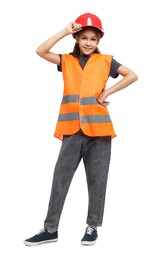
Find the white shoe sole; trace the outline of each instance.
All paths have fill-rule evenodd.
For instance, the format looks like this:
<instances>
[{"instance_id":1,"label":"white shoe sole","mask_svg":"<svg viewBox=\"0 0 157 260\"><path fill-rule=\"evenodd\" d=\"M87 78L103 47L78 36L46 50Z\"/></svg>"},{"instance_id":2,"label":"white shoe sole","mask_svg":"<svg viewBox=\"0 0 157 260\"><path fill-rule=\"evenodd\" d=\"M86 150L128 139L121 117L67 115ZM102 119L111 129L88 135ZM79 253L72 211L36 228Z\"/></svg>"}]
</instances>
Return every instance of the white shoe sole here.
<instances>
[{"instance_id":1,"label":"white shoe sole","mask_svg":"<svg viewBox=\"0 0 157 260\"><path fill-rule=\"evenodd\" d=\"M81 241L81 245L90 246L90 245L94 245L96 243L97 239L94 241Z\"/></svg>"},{"instance_id":2,"label":"white shoe sole","mask_svg":"<svg viewBox=\"0 0 157 260\"><path fill-rule=\"evenodd\" d=\"M55 239L51 240L47 240L39 242L34 242L24 241L24 244L27 246L35 246L47 243L56 242L57 242L58 239Z\"/></svg>"}]
</instances>

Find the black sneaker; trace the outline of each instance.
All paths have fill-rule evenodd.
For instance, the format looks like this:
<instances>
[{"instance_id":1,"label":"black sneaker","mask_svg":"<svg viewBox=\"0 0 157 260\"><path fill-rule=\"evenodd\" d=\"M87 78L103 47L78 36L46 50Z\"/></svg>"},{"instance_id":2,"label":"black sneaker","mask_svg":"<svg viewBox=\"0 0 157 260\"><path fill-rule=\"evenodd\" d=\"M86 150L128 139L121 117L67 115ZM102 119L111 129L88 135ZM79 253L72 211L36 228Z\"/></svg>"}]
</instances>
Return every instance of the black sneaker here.
<instances>
[{"instance_id":1,"label":"black sneaker","mask_svg":"<svg viewBox=\"0 0 157 260\"><path fill-rule=\"evenodd\" d=\"M85 233L84 237L82 238L81 243L83 245L94 245L98 237L97 230L91 227L87 227Z\"/></svg>"},{"instance_id":2,"label":"black sneaker","mask_svg":"<svg viewBox=\"0 0 157 260\"><path fill-rule=\"evenodd\" d=\"M30 238L25 240L24 243L27 246L32 246L39 245L45 243L54 242L58 240L58 233L57 231L53 233L48 232L46 229L42 229L41 231L34 236Z\"/></svg>"}]
</instances>

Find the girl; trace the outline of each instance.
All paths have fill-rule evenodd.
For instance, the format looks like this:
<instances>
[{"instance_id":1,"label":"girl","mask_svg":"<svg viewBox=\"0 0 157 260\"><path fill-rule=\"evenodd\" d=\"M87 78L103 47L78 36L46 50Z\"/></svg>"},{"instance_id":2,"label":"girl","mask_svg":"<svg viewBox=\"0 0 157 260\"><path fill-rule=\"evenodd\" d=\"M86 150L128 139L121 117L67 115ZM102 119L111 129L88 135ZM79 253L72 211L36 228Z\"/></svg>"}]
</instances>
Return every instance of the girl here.
<instances>
[{"instance_id":1,"label":"girl","mask_svg":"<svg viewBox=\"0 0 157 260\"><path fill-rule=\"evenodd\" d=\"M111 139L116 135L113 126L107 107L108 104L107 99L110 95L128 86L138 79L135 73L115 60L111 55L101 54L97 46L104 33L101 21L96 15L89 13L85 13L77 18L75 22L70 22L66 27L46 41L37 48L37 54L48 61L56 64L63 75L64 85L64 90L57 124L54 135L62 141L61 147L57 162L54 171L53 181L48 210L43 229L36 235L24 241L24 244L29 246L38 245L44 243L57 241L58 237L58 230L59 222L65 199L73 176L82 158L86 174L89 198L87 220L87 225L84 236L81 240L81 245L93 245L98 238L97 227L102 225L104 209L106 189L109 168L111 149ZM73 52L69 54L56 54L50 51L53 46L64 37L71 34L76 41ZM109 76L116 78L120 73L123 77L118 83L106 89L106 84Z\"/></svg>"}]
</instances>

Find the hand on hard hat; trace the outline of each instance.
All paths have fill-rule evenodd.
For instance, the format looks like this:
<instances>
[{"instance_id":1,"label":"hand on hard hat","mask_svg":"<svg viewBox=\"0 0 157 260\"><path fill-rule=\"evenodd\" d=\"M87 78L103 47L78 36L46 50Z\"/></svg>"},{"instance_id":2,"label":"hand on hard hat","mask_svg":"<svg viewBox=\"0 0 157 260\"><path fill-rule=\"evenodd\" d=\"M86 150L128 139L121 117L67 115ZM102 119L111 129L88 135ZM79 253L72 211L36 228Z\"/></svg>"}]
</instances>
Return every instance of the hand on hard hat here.
<instances>
[{"instance_id":1,"label":"hand on hard hat","mask_svg":"<svg viewBox=\"0 0 157 260\"><path fill-rule=\"evenodd\" d=\"M70 34L73 34L78 32L83 29L81 24L77 23L71 22L66 26L65 30Z\"/></svg>"},{"instance_id":2,"label":"hand on hard hat","mask_svg":"<svg viewBox=\"0 0 157 260\"><path fill-rule=\"evenodd\" d=\"M75 20L75 23L78 23L82 25L82 27L87 27L89 26L97 28L101 33L101 37L103 37L104 33L104 29L103 31L101 20L95 15L90 13L86 13L81 15Z\"/></svg>"}]
</instances>

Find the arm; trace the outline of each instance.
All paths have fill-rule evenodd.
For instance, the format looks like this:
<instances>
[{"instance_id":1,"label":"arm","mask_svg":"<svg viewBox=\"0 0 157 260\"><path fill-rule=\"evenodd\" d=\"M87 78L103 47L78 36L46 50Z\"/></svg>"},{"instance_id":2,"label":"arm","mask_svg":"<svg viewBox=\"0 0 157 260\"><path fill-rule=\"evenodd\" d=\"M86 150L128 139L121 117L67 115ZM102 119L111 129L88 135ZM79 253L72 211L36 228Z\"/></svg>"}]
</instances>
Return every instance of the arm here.
<instances>
[{"instance_id":1,"label":"arm","mask_svg":"<svg viewBox=\"0 0 157 260\"><path fill-rule=\"evenodd\" d=\"M120 66L117 71L118 73L119 74L123 76L123 78L117 83L109 88L104 90L100 95L98 98L98 102L102 104L103 105L107 105L108 103L109 102L104 102L107 98L110 95L115 93L116 92L121 90L130 85L138 79L137 75L132 71L126 67L124 66Z\"/></svg>"},{"instance_id":2,"label":"arm","mask_svg":"<svg viewBox=\"0 0 157 260\"><path fill-rule=\"evenodd\" d=\"M78 24L71 22L66 27L56 34L54 35L43 43L37 48L36 53L41 57L47 60L48 61L58 65L59 63L60 65L60 57L59 55L52 52L50 52L50 49L60 40L64 37L70 34L75 33L81 30L81 24Z\"/></svg>"}]
</instances>

